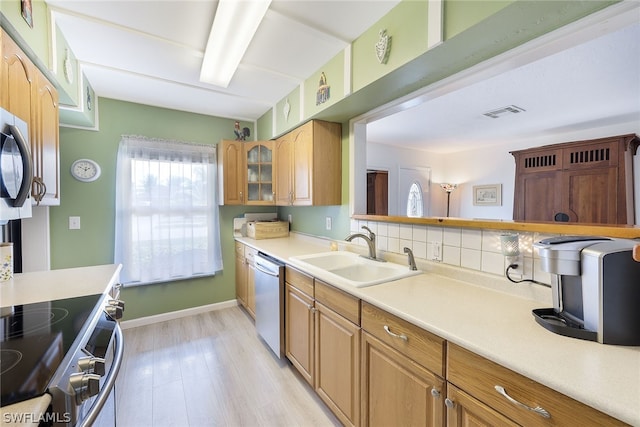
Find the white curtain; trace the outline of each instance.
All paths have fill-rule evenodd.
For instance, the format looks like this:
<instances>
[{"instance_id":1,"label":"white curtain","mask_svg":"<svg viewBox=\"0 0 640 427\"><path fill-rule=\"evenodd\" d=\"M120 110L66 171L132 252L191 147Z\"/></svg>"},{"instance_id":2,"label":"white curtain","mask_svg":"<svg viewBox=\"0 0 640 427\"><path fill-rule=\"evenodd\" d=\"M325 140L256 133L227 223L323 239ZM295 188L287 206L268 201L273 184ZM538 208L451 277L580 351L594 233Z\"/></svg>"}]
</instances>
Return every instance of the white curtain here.
<instances>
[{"instance_id":1,"label":"white curtain","mask_svg":"<svg viewBox=\"0 0 640 427\"><path fill-rule=\"evenodd\" d=\"M123 265L121 277L122 283L132 285L171 281L212 274L222 269L217 192L216 152L213 146L155 139L138 136L123 136L117 153L115 262Z\"/></svg>"}]
</instances>

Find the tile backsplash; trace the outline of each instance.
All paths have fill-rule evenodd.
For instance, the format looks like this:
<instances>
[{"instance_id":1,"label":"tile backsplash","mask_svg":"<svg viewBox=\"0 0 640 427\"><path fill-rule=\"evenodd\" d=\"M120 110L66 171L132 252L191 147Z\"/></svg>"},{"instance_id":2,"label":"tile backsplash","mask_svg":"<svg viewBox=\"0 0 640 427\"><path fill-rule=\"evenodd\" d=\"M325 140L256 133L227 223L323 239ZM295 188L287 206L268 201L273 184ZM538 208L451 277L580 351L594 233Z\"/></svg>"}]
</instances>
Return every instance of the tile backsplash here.
<instances>
[{"instance_id":1,"label":"tile backsplash","mask_svg":"<svg viewBox=\"0 0 640 427\"><path fill-rule=\"evenodd\" d=\"M408 247L413 251L415 258L443 263L449 265L496 275L504 277L510 261L502 254L500 236L506 232L502 230L456 228L433 225L404 224L356 220L351 220L350 229L352 233L363 233L362 226L368 226L376 235L376 250L381 251L402 254L404 247ZM541 270L539 259L533 249L533 243L553 235L538 233L518 232L520 244L520 255L517 262L520 267L510 271L510 277L516 280L532 279L545 283L551 283L549 274ZM364 239L356 239L351 243L366 246Z\"/></svg>"}]
</instances>

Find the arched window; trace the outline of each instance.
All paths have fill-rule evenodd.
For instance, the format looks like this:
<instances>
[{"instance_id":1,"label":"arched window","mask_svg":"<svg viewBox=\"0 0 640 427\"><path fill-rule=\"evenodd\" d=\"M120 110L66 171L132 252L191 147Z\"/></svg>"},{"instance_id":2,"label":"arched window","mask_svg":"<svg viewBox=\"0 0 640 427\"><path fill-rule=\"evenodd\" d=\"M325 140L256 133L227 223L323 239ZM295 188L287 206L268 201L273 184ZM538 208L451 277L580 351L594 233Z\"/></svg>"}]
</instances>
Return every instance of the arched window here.
<instances>
[{"instance_id":1,"label":"arched window","mask_svg":"<svg viewBox=\"0 0 640 427\"><path fill-rule=\"evenodd\" d=\"M408 193L407 202L407 206L406 213L408 217L422 217L424 211L423 194L422 189L418 181L414 181L411 185Z\"/></svg>"}]
</instances>

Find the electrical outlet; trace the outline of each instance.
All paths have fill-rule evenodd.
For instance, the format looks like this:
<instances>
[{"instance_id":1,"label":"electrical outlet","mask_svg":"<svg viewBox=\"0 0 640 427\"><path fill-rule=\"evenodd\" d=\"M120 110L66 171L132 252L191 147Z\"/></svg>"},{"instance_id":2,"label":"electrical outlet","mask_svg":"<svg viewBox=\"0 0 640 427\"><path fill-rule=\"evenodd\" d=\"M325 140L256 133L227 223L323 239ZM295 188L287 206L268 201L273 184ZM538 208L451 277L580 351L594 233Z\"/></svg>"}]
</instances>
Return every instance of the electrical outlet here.
<instances>
[{"instance_id":1,"label":"electrical outlet","mask_svg":"<svg viewBox=\"0 0 640 427\"><path fill-rule=\"evenodd\" d=\"M288 221L291 225L292 221L292 215L290 214L288 214Z\"/></svg>"},{"instance_id":2,"label":"electrical outlet","mask_svg":"<svg viewBox=\"0 0 640 427\"><path fill-rule=\"evenodd\" d=\"M442 259L442 253L441 242L434 242L433 245L433 260L437 261L441 261Z\"/></svg>"},{"instance_id":3,"label":"electrical outlet","mask_svg":"<svg viewBox=\"0 0 640 427\"><path fill-rule=\"evenodd\" d=\"M325 224L326 231L327 230L331 230L332 228L332 218L330 217L326 217Z\"/></svg>"},{"instance_id":4,"label":"electrical outlet","mask_svg":"<svg viewBox=\"0 0 640 427\"><path fill-rule=\"evenodd\" d=\"M78 230L81 228L80 223L80 217L78 216L70 216L69 219L69 229L72 230Z\"/></svg>"}]
</instances>

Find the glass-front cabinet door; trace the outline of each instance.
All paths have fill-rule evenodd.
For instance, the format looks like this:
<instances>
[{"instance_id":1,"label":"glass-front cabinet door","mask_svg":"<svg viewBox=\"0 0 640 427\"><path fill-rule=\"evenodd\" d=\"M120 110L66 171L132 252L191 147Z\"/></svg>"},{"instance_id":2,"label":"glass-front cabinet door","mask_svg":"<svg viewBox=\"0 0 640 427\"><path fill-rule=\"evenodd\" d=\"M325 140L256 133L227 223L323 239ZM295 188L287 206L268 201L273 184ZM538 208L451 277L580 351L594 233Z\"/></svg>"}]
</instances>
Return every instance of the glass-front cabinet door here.
<instances>
[{"instance_id":1,"label":"glass-front cabinet door","mask_svg":"<svg viewBox=\"0 0 640 427\"><path fill-rule=\"evenodd\" d=\"M247 173L246 204L261 205L271 205L275 204L274 196L273 175L273 141L259 141L246 144L246 157Z\"/></svg>"}]
</instances>

